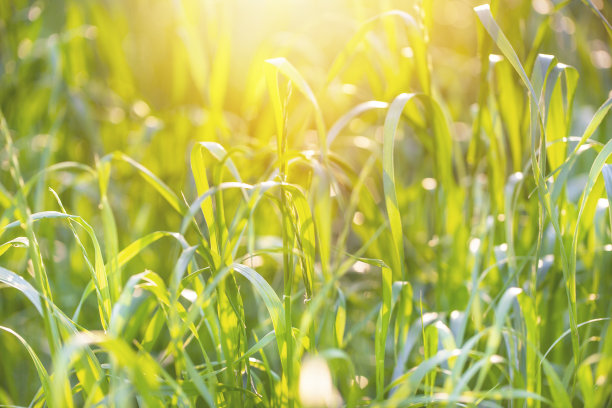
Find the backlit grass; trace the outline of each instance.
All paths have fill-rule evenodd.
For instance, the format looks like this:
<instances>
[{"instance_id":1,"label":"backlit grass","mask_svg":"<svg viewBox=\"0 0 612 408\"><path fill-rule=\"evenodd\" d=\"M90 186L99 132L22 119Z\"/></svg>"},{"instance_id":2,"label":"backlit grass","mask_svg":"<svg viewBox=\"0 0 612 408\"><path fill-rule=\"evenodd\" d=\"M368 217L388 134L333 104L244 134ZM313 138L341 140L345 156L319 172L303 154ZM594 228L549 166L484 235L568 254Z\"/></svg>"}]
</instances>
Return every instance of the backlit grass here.
<instances>
[{"instance_id":1,"label":"backlit grass","mask_svg":"<svg viewBox=\"0 0 612 408\"><path fill-rule=\"evenodd\" d=\"M493 1L489 4L467 0L288 2L274 1L7 1L0 8L0 406L99 406L346 407L367 406L612 407L612 210L612 147L609 111L612 106L611 8L607 1Z\"/></svg>"}]
</instances>

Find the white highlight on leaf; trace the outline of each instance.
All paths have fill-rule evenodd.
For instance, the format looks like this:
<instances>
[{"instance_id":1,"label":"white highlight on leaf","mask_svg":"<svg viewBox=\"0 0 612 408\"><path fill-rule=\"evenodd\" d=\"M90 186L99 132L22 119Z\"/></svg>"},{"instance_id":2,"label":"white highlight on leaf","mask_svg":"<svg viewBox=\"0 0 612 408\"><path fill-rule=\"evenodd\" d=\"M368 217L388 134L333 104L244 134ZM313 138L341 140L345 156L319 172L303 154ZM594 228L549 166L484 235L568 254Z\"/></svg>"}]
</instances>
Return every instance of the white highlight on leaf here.
<instances>
[{"instance_id":1,"label":"white highlight on leaf","mask_svg":"<svg viewBox=\"0 0 612 408\"><path fill-rule=\"evenodd\" d=\"M318 357L309 356L304 359L302 365L299 382L299 394L303 407L339 407L341 403L341 399L333 384L330 370L325 359Z\"/></svg>"}]
</instances>

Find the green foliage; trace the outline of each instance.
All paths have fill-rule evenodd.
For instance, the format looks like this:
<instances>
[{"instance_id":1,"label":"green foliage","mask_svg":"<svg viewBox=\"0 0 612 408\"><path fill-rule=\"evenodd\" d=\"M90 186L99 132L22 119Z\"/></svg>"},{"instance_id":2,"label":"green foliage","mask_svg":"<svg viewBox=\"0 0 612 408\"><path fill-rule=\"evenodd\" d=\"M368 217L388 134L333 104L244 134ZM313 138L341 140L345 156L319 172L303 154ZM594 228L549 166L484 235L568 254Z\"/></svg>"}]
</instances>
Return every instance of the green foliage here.
<instances>
[{"instance_id":1,"label":"green foliage","mask_svg":"<svg viewBox=\"0 0 612 408\"><path fill-rule=\"evenodd\" d=\"M604 1L518 0L481 5L470 0L289 2L279 1L49 1L7 0L0 7L0 406L121 406L315 407L320 406L578 406L603 407L612 405L612 279L612 141L609 136L612 80L610 5Z\"/></svg>"}]
</instances>

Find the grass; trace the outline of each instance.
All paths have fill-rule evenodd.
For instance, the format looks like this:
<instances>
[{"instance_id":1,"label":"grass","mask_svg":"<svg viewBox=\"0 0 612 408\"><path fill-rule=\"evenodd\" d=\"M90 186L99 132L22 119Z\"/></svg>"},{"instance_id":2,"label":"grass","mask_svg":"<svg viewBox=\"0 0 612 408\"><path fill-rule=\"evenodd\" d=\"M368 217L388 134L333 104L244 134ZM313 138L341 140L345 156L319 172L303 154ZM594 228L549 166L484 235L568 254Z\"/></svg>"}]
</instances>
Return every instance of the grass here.
<instances>
[{"instance_id":1,"label":"grass","mask_svg":"<svg viewBox=\"0 0 612 408\"><path fill-rule=\"evenodd\" d=\"M612 301L612 142L609 138L612 79L610 7L604 1L525 1L480 3L462 0L360 2L345 0L330 3L177 1L173 3L65 0L55 4L14 0L0 4L0 362L0 406L221 406L234 407L411 406L612 407Z\"/></svg>"}]
</instances>

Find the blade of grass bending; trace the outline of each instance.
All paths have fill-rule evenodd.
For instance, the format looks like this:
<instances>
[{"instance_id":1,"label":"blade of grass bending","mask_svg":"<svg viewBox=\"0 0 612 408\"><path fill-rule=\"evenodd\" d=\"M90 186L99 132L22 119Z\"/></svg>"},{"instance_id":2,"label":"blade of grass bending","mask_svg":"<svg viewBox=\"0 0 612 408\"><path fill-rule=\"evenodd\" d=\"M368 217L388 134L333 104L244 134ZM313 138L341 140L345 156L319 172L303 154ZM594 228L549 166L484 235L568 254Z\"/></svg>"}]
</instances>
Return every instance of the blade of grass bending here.
<instances>
[{"instance_id":1,"label":"blade of grass bending","mask_svg":"<svg viewBox=\"0 0 612 408\"><path fill-rule=\"evenodd\" d=\"M553 186L551 196L555 201L560 195L567 181L566 181L576 161L578 156L583 150L581 149L594 133L606 117L612 105L612 96L601 105L593 116L573 150L569 155L564 164L561 168Z\"/></svg>"},{"instance_id":2,"label":"blade of grass bending","mask_svg":"<svg viewBox=\"0 0 612 408\"><path fill-rule=\"evenodd\" d=\"M289 223L286 205L283 201L281 210L283 219L282 223L283 235L283 304L278 298L274 291L265 280L256 271L241 264L234 264L235 270L247 278L255 286L256 290L262 298L270 316L276 334L277 342L282 369L281 386L281 397L284 403L292 407L296 389L299 370L298 364L294 360L295 346L292 333L291 298L293 278L293 262L289 260L289 248L293 247L293 240L289 241ZM286 196L281 186L281 199Z\"/></svg>"},{"instance_id":3,"label":"blade of grass bending","mask_svg":"<svg viewBox=\"0 0 612 408\"><path fill-rule=\"evenodd\" d=\"M228 168L228 169L237 182L242 182L240 175L233 161L224 147L220 144L215 142L202 141L197 143L194 149L198 146L205 149L218 161Z\"/></svg>"},{"instance_id":4,"label":"blade of grass bending","mask_svg":"<svg viewBox=\"0 0 612 408\"><path fill-rule=\"evenodd\" d=\"M282 166L280 170L281 176L285 175L285 151L287 144L287 130L285 125L287 120L287 109L281 105L280 93L278 85L278 74L281 73L295 85L311 104L313 108L321 158L326 175L331 176L328 160L328 152L327 133L322 112L316 97L308 84L296 68L284 58L275 58L266 60L265 72L275 117L277 132L278 155ZM329 276L329 269L331 253L331 198L329 194L330 186L334 186L334 179L319 179L319 187L314 209L322 268L325 276Z\"/></svg>"},{"instance_id":5,"label":"blade of grass bending","mask_svg":"<svg viewBox=\"0 0 612 408\"><path fill-rule=\"evenodd\" d=\"M18 237L16 238L11 240L1 245L0 246L0 255L4 254L9 248L13 247L24 248L28 248L29 246L29 241L24 237Z\"/></svg>"},{"instance_id":6,"label":"blade of grass bending","mask_svg":"<svg viewBox=\"0 0 612 408\"><path fill-rule=\"evenodd\" d=\"M136 256L150 245L162 238L167 237L173 237L180 245L184 250L188 245L184 237L180 234L175 232L160 231L156 231L134 241L118 253L117 258L117 265L121 267L125 266L128 262Z\"/></svg>"},{"instance_id":7,"label":"blade of grass bending","mask_svg":"<svg viewBox=\"0 0 612 408\"><path fill-rule=\"evenodd\" d=\"M40 380L43 394L47 396L51 395L51 391L50 380L49 376L44 366L35 352L25 339L16 332L8 327L0 326L0 330L4 331L12 335L19 340L26 349L30 356L33 362ZM42 315L42 308L40 311ZM1 268L0 272L2 272Z\"/></svg>"},{"instance_id":8,"label":"blade of grass bending","mask_svg":"<svg viewBox=\"0 0 612 408\"><path fill-rule=\"evenodd\" d=\"M612 95L601 105L591 119L589 123L583 133L579 141L576 145L571 155L576 155L581 146L591 137L606 117L609 111L612 107Z\"/></svg>"},{"instance_id":9,"label":"blade of grass bending","mask_svg":"<svg viewBox=\"0 0 612 408\"><path fill-rule=\"evenodd\" d=\"M20 276L13 272L7 269L0 266L0 282L4 284L14 288L18 290L26 296L35 307L39 313L43 316L43 312L39 293L30 283Z\"/></svg>"},{"instance_id":10,"label":"blade of grass bending","mask_svg":"<svg viewBox=\"0 0 612 408\"><path fill-rule=\"evenodd\" d=\"M2 112L0 110L0 133L4 138L6 142L5 149L9 158L9 163L12 170L11 174L19 190L16 195L16 215L18 219L14 224L18 225L23 224L29 244L28 250L29 258L32 262L36 283L42 296L43 322L51 356L54 356L61 346L61 340L58 325L54 317L52 308L53 298L47 274L40 250L36 235L33 229L33 222L32 215L27 203L24 188L24 182L19 163L7 122ZM12 224L7 224L0 231L6 230Z\"/></svg>"},{"instance_id":11,"label":"blade of grass bending","mask_svg":"<svg viewBox=\"0 0 612 408\"><path fill-rule=\"evenodd\" d=\"M504 55L516 70L527 89L530 102L530 129L532 145L531 150L531 166L537 186L540 203L545 209L550 219L554 229L559 239L559 244L561 248L563 272L566 283L566 290L569 308L570 326L572 333L572 346L574 363L578 366L580 358L580 351L577 327L576 278L575 263L572 263L564 244L563 235L555 207L551 203L551 198L541 170L544 159L539 163L537 159L538 153L537 138L541 132L541 151L545 152L545 129L542 121L543 115L533 86L511 45L495 21L491 13L489 5L485 4L474 8L480 20Z\"/></svg>"},{"instance_id":12,"label":"blade of grass bending","mask_svg":"<svg viewBox=\"0 0 612 408\"><path fill-rule=\"evenodd\" d=\"M100 247L92 227L79 217L77 216L54 211L44 211L46 212L35 213L30 217L31 221L37 221L47 219L62 219L75 222L85 229L91 240L95 251L95 258L94 265L91 269L97 293L102 324L104 328L107 328L108 317L110 316L110 295ZM20 225L20 221L15 221L5 226L4 229L14 228Z\"/></svg>"},{"instance_id":13,"label":"blade of grass bending","mask_svg":"<svg viewBox=\"0 0 612 408\"><path fill-rule=\"evenodd\" d=\"M257 340L255 344L251 347L237 360L249 359L253 355L259 352L276 338L276 333L273 331L271 331L261 338L262 339Z\"/></svg>"},{"instance_id":14,"label":"blade of grass bending","mask_svg":"<svg viewBox=\"0 0 612 408\"><path fill-rule=\"evenodd\" d=\"M335 139L340 133L354 118L363 113L371 110L378 109L388 109L389 104L385 102L377 101L374 100L361 103L350 110L338 119L332 126L329 131L327 135L327 142L328 146L332 144Z\"/></svg>"},{"instance_id":15,"label":"blade of grass bending","mask_svg":"<svg viewBox=\"0 0 612 408\"><path fill-rule=\"evenodd\" d=\"M84 172L89 174L94 177L96 176L96 171L89 166L81 163L75 162L60 162L47 167L31 177L27 181L24 186L26 196L28 195L34 186L41 177L45 176L49 173L65 170L80 170Z\"/></svg>"},{"instance_id":16,"label":"blade of grass bending","mask_svg":"<svg viewBox=\"0 0 612 408\"><path fill-rule=\"evenodd\" d=\"M218 254L219 247L218 234L213 223L214 217L213 206L212 202L213 198L211 193L210 197L201 200L198 205L202 212L206 228L208 232L209 245L213 254L213 261L216 267L219 265L220 261ZM197 192L199 196L210 190L210 187L206 173L206 167L201 145L196 145L192 150L190 160L192 172L195 182ZM186 224L183 221L181 228L181 234L185 233ZM191 207L188 212L191 213Z\"/></svg>"},{"instance_id":17,"label":"blade of grass bending","mask_svg":"<svg viewBox=\"0 0 612 408\"><path fill-rule=\"evenodd\" d=\"M301 266L305 292L304 304L308 303L313 299L314 277L315 249L315 231L311 209L305 196L302 190L297 186L286 183L280 185L282 195L287 197L286 207L289 212L289 220L292 230L287 232L294 236L293 241L300 250L299 258ZM316 348L315 323L314 317L308 329L309 347L311 352ZM291 294L291 285L286 289L286 302L289 303ZM293 350L293 353L299 353L299 350ZM284 248L285 251L290 248ZM285 311L287 313L287 305Z\"/></svg>"},{"instance_id":18,"label":"blade of grass bending","mask_svg":"<svg viewBox=\"0 0 612 408\"><path fill-rule=\"evenodd\" d=\"M114 160L126 162L136 169L139 173L171 206L175 210L181 215L183 212L184 206L180 199L176 195L164 182L148 169L122 152L117 151L109 154L100 159L102 163L110 160Z\"/></svg>"},{"instance_id":19,"label":"blade of grass bending","mask_svg":"<svg viewBox=\"0 0 612 408\"><path fill-rule=\"evenodd\" d=\"M273 58L265 61L264 69L268 90L272 104L274 117L276 122L278 169L281 182L286 182L288 165L286 154L288 143L287 137L288 107L293 83L298 88L314 108L315 118L320 151L323 163L327 165L327 152L326 133L323 116L315 96L307 83L297 70L285 58ZM281 390L282 397L287 397L287 403L290 408L294 405L293 396L296 386L297 372L297 366L293 364L294 348L292 333L292 322L291 299L294 268L293 261L290 249L294 247L295 237L291 235L290 226L291 221L287 195L283 186L281 186L280 199L281 223L283 249L284 323L286 327L284 333L284 350L279 346L282 361L284 353L286 362L283 366ZM326 272L329 264L329 251L331 231L330 212L322 214L317 214L317 208L330 208L330 197L326 194L321 197L322 201L315 208L315 213L317 217L317 230L320 247L325 250L320 251L323 268ZM283 104L281 97L278 82L279 73L283 74L289 81Z\"/></svg>"},{"instance_id":20,"label":"blade of grass bending","mask_svg":"<svg viewBox=\"0 0 612 408\"><path fill-rule=\"evenodd\" d=\"M202 203L221 190L230 189L252 189L255 187L247 183L230 182L226 182L216 186L212 187L202 193L189 207L183 217L179 231L181 235L185 234L189 225L193 222L197 212L201 210ZM268 187L279 183L261 183L257 186L264 188L270 188Z\"/></svg>"},{"instance_id":21,"label":"blade of grass bending","mask_svg":"<svg viewBox=\"0 0 612 408\"><path fill-rule=\"evenodd\" d=\"M589 200L592 191L610 155L612 155L612 140L609 140L594 160L588 175L588 181L580 200L580 205L573 236L570 258L570 264L573 270L576 266L576 262L578 241L580 222L585 211L590 209L586 207L594 207L597 200Z\"/></svg>"},{"instance_id":22,"label":"blade of grass bending","mask_svg":"<svg viewBox=\"0 0 612 408\"><path fill-rule=\"evenodd\" d=\"M402 94L394 99L390 106L385 120L384 127L383 154L382 158L383 166L383 189L385 197L385 203L392 237L394 242L392 266L395 271L395 276L399 277L403 280L407 279L404 264L404 249L401 216L398 204L395 179L394 156L394 143L395 137L401 116L405 106L416 94Z\"/></svg>"},{"instance_id":23,"label":"blade of grass bending","mask_svg":"<svg viewBox=\"0 0 612 408\"><path fill-rule=\"evenodd\" d=\"M74 401L71 394L69 381L71 365L83 351L92 345L97 345L112 356L112 364L125 369L132 383L148 407L163 407L163 400L159 394L159 376L161 369L155 361L147 354L135 353L122 339L112 338L102 333L77 333L64 347L59 355L54 358L54 375L51 381L51 392L49 399L55 407L74 407Z\"/></svg>"},{"instance_id":24,"label":"blade of grass bending","mask_svg":"<svg viewBox=\"0 0 612 408\"><path fill-rule=\"evenodd\" d=\"M102 372L100 367L97 361L91 352L87 350L87 354L75 362L76 375L84 386L86 394L94 401L98 401L103 398L104 393L98 385ZM30 286L34 291L32 293L30 289L27 293L22 291L36 306L36 301L33 296L36 295L39 305L42 297L44 304L50 306L53 319L59 323L57 327L58 331L58 339L61 333L65 338L77 331L71 322L66 323L62 318L63 314L53 303L53 301L42 296ZM25 290L29 289L27 281L17 275L3 274L9 278L6 283L12 286L16 281L19 286L18 289ZM34 219L55 218L66 215L60 213L48 212L45 214L35 214L31 216L30 225ZM45 318L44 309L39 310ZM21 223L12 223L13 228ZM5 269L0 267L0 272L5 272ZM52 353L52 358L56 355ZM2 280L0 275L0 282Z\"/></svg>"},{"instance_id":25,"label":"blade of grass bending","mask_svg":"<svg viewBox=\"0 0 612 408\"><path fill-rule=\"evenodd\" d=\"M228 248L228 232L225 222L224 209L223 202L220 190L212 197L201 200L200 205L204 219L213 261L216 267L220 267L221 263L228 264L232 262L231 257L231 248ZM202 195L210 189L210 184L206 172L206 163L204 157L204 150L208 151L219 163L219 166L213 169L213 185L222 185L222 173L223 167L227 167L238 183L241 183L241 178L239 173L232 160L224 148L220 144L212 142L198 142L192 149L190 158L192 171L198 195ZM213 211L213 200L215 200L215 205L216 211ZM246 193L243 193L246 199Z\"/></svg>"},{"instance_id":26,"label":"blade of grass bending","mask_svg":"<svg viewBox=\"0 0 612 408\"><path fill-rule=\"evenodd\" d=\"M405 280L406 276L404 257L404 249L401 216L397 198L397 189L395 181L394 150L394 145L395 137L403 111L406 105L417 94L401 94L395 98L389 107L387 115L385 119L384 126L383 154L382 158L383 168L383 189L385 197L385 202L392 238L394 243L392 264L396 277Z\"/></svg>"},{"instance_id":27,"label":"blade of grass bending","mask_svg":"<svg viewBox=\"0 0 612 408\"><path fill-rule=\"evenodd\" d=\"M254 270L245 265L234 263L232 268L247 279L254 287L256 291L263 301L270 317L275 331L280 356L283 367L287 366L288 355L286 355L287 350L285 342L285 333L287 329L283 317L284 313L282 303L272 288L261 275Z\"/></svg>"},{"instance_id":28,"label":"blade of grass bending","mask_svg":"<svg viewBox=\"0 0 612 408\"><path fill-rule=\"evenodd\" d=\"M483 27L477 27L478 50L480 55L480 70L479 77L480 83L478 93L478 110L472 128L472 135L467 152L466 161L472 168L472 172L476 172L477 161L483 154L483 145L481 135L483 131L483 123L484 113L488 110L487 101L490 93L489 86L487 79L492 76L489 71L496 65L490 53L491 45L491 39L486 34ZM468 205L472 206L471 201ZM518 125L517 121L514 125ZM510 80L508 83L512 83Z\"/></svg>"},{"instance_id":29,"label":"blade of grass bending","mask_svg":"<svg viewBox=\"0 0 612 408\"><path fill-rule=\"evenodd\" d=\"M569 136L572 101L578 77L577 72L573 68L557 62L554 56L539 54L536 59L532 74L531 81L538 95L543 129L541 134L550 136L550 142ZM538 313L538 302L531 302L531 298L521 294L518 298L526 321L527 341L536 348L528 347L525 352L527 391L541 393L541 376L540 367L536 365L536 356L534 351L540 348L540 343L539 333L535 326L535 317ZM542 136L540 144L539 157L539 173L546 174L548 160L552 169L561 166L565 159L565 152L562 145L548 146L549 140L547 136ZM545 214L541 205L538 209L538 236L536 246L536 259L532 264L530 282L531 295L537 297L537 273L544 234L544 228ZM528 405L534 404L534 400L527 400Z\"/></svg>"},{"instance_id":30,"label":"blade of grass bending","mask_svg":"<svg viewBox=\"0 0 612 408\"><path fill-rule=\"evenodd\" d=\"M64 214L64 218L68 223L70 229L81 250L94 279L100 312L101 319L104 330L108 330L108 324L111 313L111 309L114 301L112 297L108 277L106 270L99 243L92 227L79 217L68 215L58 195L53 189L49 188ZM88 254L72 224L73 221L77 222L87 232L94 247L94 263L92 267Z\"/></svg>"},{"instance_id":31,"label":"blade of grass bending","mask_svg":"<svg viewBox=\"0 0 612 408\"><path fill-rule=\"evenodd\" d=\"M384 383L385 377L385 354L387 333L391 318L393 292L392 288L393 284L392 271L383 261L375 259L359 258L360 261L379 267L381 271L382 300L376 324L375 347L376 375L376 397L377 401L382 401L384 397L384 393L385 387Z\"/></svg>"},{"instance_id":32,"label":"blade of grass bending","mask_svg":"<svg viewBox=\"0 0 612 408\"><path fill-rule=\"evenodd\" d=\"M435 146L434 157L434 166L441 185L450 197L456 190L452 170L452 159L451 152L452 140L450 135L446 118L438 103L432 98L423 94L404 94L397 96L391 104L385 119L383 134L383 188L385 196L385 203L394 245L394 258L392 264L394 271L394 276L401 277L402 280L406 280L407 273L405 269L401 215L398 205L394 169L394 141L402 114L408 103L416 99L422 101L430 111L432 116ZM447 216L445 227L448 233L452 234L458 226L458 217Z\"/></svg>"},{"instance_id":33,"label":"blade of grass bending","mask_svg":"<svg viewBox=\"0 0 612 408\"><path fill-rule=\"evenodd\" d=\"M548 362L546 358L553 348L565 337L571 334L571 330L567 330L562 335L558 337L543 355L539 353L540 365L543 369L548 379L549 387L552 388L551 393L556 406L571 407L570 398L567 392L566 387L559 378L552 364ZM611 320L608 318L597 318L578 324L578 328L592 323Z\"/></svg>"},{"instance_id":34,"label":"blade of grass bending","mask_svg":"<svg viewBox=\"0 0 612 408\"><path fill-rule=\"evenodd\" d=\"M526 73L510 43L495 21L491 13L490 6L487 4L475 7L474 9L483 25L507 59L517 72L533 97L537 96Z\"/></svg>"},{"instance_id":35,"label":"blade of grass bending","mask_svg":"<svg viewBox=\"0 0 612 408\"><path fill-rule=\"evenodd\" d=\"M557 344L566 336L571 334L571 330L566 330L562 335L558 337L543 355L540 360L545 360L548 355ZM597 318L579 324L578 326L579 328L586 325L597 322L604 321L608 321L612 319L610 318Z\"/></svg>"},{"instance_id":36,"label":"blade of grass bending","mask_svg":"<svg viewBox=\"0 0 612 408\"><path fill-rule=\"evenodd\" d=\"M295 212L292 216L292 221L295 226L295 232L297 236L297 242L302 252L301 258L303 266L303 278L305 290L305 302L310 301L313 296L314 272L315 248L315 231L312 216L312 212L304 194L299 187L285 183L283 186L290 195L290 202Z\"/></svg>"},{"instance_id":37,"label":"blade of grass bending","mask_svg":"<svg viewBox=\"0 0 612 408\"><path fill-rule=\"evenodd\" d=\"M321 150L321 156L325 163L327 155L327 149L326 132L324 120L319 104L313 92L308 84L296 68L288 61L284 58L280 57L266 60L266 74L270 79L268 84L269 90L273 88L276 80L276 91L272 92L271 98L279 102L273 102L276 111L283 112L280 108L280 96L278 93L278 85L277 83L278 73L281 73L294 84L313 106L315 117L315 123L319 140L319 147ZM283 117L282 112L280 117L277 112L276 117L278 137L281 137L283 127L282 123Z\"/></svg>"}]
</instances>

